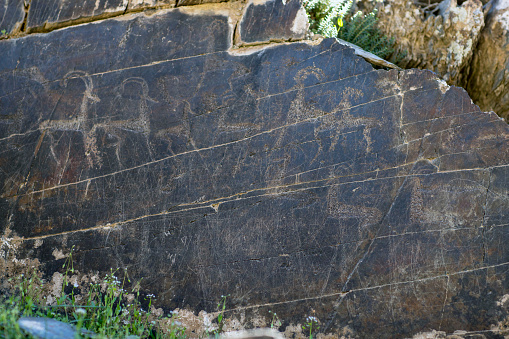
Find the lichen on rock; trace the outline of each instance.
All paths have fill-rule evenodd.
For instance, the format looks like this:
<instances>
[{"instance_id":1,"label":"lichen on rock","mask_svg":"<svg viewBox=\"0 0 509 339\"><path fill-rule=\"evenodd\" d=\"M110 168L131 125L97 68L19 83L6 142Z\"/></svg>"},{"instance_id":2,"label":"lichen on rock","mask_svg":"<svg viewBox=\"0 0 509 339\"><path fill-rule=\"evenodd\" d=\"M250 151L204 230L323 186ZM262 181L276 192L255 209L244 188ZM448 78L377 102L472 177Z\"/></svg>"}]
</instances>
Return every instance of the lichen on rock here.
<instances>
[{"instance_id":1,"label":"lichen on rock","mask_svg":"<svg viewBox=\"0 0 509 339\"><path fill-rule=\"evenodd\" d=\"M436 10L432 13L427 11L415 1L409 0L400 0L386 1L382 3L374 0L364 0L364 6L369 9L379 5L379 27L386 35L396 38L396 47L398 51L408 51L407 56L398 64L403 68L414 68L429 69L437 73L451 85L461 85L464 81L462 70L466 68L470 62L473 51L479 39L481 31L484 26L484 17L481 0L468 0L459 5L456 0L446 0L435 4Z\"/></svg>"}]
</instances>

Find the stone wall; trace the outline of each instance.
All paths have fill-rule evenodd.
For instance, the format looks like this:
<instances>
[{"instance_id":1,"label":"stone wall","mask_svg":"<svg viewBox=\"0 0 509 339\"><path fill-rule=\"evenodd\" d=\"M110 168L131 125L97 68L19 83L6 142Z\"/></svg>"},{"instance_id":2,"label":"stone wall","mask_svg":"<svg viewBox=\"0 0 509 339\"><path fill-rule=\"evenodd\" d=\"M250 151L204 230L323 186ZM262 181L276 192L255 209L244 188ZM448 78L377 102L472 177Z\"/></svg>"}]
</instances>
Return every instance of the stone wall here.
<instances>
[{"instance_id":1,"label":"stone wall","mask_svg":"<svg viewBox=\"0 0 509 339\"><path fill-rule=\"evenodd\" d=\"M38 9L34 0L24 10L23 25L10 24L9 38L0 41L0 262L2 288L8 288L7 278L33 268L53 284L72 248L76 272L73 279L80 287L115 268L125 269L133 281L142 279L142 292L156 294L156 306L168 311L176 308L195 338L213 318L220 297L228 294L225 329L268 326L275 311L283 321L280 329L289 337L303 337L302 326L310 315L320 321L320 337L409 337L425 332L441 337L460 329L465 336L479 332L491 335L506 334L509 254L508 125L493 113L483 113L461 88L450 87L429 70L376 70L347 47L332 39L292 42L306 37L301 7L293 1L233 2L179 7L179 3L139 3L136 11L133 2L104 6L99 1L79 15L64 2L30 26L30 11ZM15 11L14 2L0 8ZM28 27L36 27L45 33L32 33ZM93 22L76 25L86 17Z\"/></svg>"}]
</instances>

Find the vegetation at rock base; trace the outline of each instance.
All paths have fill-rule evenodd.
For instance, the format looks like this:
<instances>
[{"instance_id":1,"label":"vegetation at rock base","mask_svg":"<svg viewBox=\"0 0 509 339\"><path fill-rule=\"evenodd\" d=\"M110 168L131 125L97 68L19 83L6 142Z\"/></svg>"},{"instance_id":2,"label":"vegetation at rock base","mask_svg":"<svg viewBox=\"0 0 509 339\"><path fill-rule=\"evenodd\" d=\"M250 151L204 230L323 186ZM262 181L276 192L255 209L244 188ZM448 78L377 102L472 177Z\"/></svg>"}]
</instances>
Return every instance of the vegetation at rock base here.
<instances>
[{"instance_id":1,"label":"vegetation at rock base","mask_svg":"<svg viewBox=\"0 0 509 339\"><path fill-rule=\"evenodd\" d=\"M73 273L73 269L69 268L63 276L62 289L61 295L57 298L50 305L46 305L46 298L42 297L44 282L34 273L27 275L21 275L10 280L18 289L9 295L0 295L0 339L23 338L37 338L20 327L19 321L21 317L49 318L71 325L75 339L84 338L104 339L109 338L158 338L181 339L188 338L185 333L186 329L178 320L176 313L164 318L154 315L151 311L151 304L154 299L153 295L146 296L148 302L145 306L147 311L143 310L140 300L139 284L132 288L129 294L125 289L124 282L120 282L116 276L118 272L113 270L98 283L90 285L88 292L79 302L75 290L85 288L74 283L70 283L68 273ZM220 338L224 331L226 303L227 298L231 295L223 295L217 305L218 314L217 319L217 329L210 331L206 331L199 337L209 337ZM302 327L304 336L310 339L314 338L320 327L317 318L309 316ZM271 316L270 328L276 329L283 324L274 312L268 311Z\"/></svg>"},{"instance_id":2,"label":"vegetation at rock base","mask_svg":"<svg viewBox=\"0 0 509 339\"><path fill-rule=\"evenodd\" d=\"M69 273L75 273L72 264L72 254L63 266L66 270L63 278L61 295L48 305L42 296L43 282L35 273L28 275L21 275L10 281L18 289L9 295L0 295L0 338L33 338L20 327L18 321L20 317L38 317L49 318L73 325L76 330L76 338L120 338L131 336L142 338L184 338L185 328L175 319L170 316L164 318L151 314L151 306L155 296L149 295L144 298L144 306L148 311L143 310L139 290L139 282L129 292L125 289L124 284L127 278L121 283L116 276L117 271L113 270L103 278L100 282L87 286L88 292L78 303L75 291L85 287L70 283Z\"/></svg>"},{"instance_id":3,"label":"vegetation at rock base","mask_svg":"<svg viewBox=\"0 0 509 339\"><path fill-rule=\"evenodd\" d=\"M310 24L310 30L325 37L337 37L345 41L355 44L363 49L376 55L383 59L390 60L394 63L398 63L406 56L406 52L397 52L395 48L395 38L389 38L383 34L377 26L377 13L376 9L372 12L364 15L361 11L350 16L349 12L352 6L353 0L310 0L304 3Z\"/></svg>"}]
</instances>

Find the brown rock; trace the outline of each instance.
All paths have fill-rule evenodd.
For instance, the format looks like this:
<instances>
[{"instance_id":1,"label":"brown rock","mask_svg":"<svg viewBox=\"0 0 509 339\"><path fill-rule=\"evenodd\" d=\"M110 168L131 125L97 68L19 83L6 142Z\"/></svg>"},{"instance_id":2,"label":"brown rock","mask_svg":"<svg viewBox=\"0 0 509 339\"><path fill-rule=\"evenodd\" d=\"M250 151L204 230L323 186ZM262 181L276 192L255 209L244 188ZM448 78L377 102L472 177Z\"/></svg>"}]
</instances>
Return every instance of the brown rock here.
<instances>
[{"instance_id":1,"label":"brown rock","mask_svg":"<svg viewBox=\"0 0 509 339\"><path fill-rule=\"evenodd\" d=\"M472 98L483 110L494 111L500 116L509 121L509 13L509 1L505 0L495 0L491 10L488 14L485 28L482 32L477 49L472 61L471 68L466 88Z\"/></svg>"},{"instance_id":2,"label":"brown rock","mask_svg":"<svg viewBox=\"0 0 509 339\"><path fill-rule=\"evenodd\" d=\"M176 0L129 0L128 10L134 10L146 8L156 8L175 7L176 3Z\"/></svg>"},{"instance_id":3,"label":"brown rock","mask_svg":"<svg viewBox=\"0 0 509 339\"><path fill-rule=\"evenodd\" d=\"M209 3L214 3L227 2L230 0L178 0L177 2L177 6L187 6L204 4Z\"/></svg>"}]
</instances>

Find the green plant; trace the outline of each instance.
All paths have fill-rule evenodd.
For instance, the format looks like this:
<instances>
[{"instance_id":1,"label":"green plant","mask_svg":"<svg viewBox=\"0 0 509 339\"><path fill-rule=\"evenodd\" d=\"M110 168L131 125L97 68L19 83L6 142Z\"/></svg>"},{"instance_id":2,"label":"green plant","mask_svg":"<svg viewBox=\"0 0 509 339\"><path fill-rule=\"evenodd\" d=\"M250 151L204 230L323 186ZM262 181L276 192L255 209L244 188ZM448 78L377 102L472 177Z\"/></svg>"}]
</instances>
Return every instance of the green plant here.
<instances>
[{"instance_id":1,"label":"green plant","mask_svg":"<svg viewBox=\"0 0 509 339\"><path fill-rule=\"evenodd\" d=\"M269 310L269 313L272 314L271 325L270 323L270 328L278 328L282 325L281 322L276 313Z\"/></svg>"},{"instance_id":2,"label":"green plant","mask_svg":"<svg viewBox=\"0 0 509 339\"><path fill-rule=\"evenodd\" d=\"M365 15L361 11L352 16L348 14L352 5L352 0L310 0L304 3L310 24L310 30L315 33L321 34L325 37L336 37L356 45L367 51L372 53L384 59L390 59L394 63L398 63L406 56L407 52L397 52L395 48L395 38L389 38L382 33L377 25L378 20L376 9Z\"/></svg>"},{"instance_id":3,"label":"green plant","mask_svg":"<svg viewBox=\"0 0 509 339\"><path fill-rule=\"evenodd\" d=\"M317 318L313 316L309 316L306 318L306 322L304 326L302 326L302 329L307 332L309 333L309 339L312 339L313 337L313 331L315 331L319 329L319 323Z\"/></svg>"},{"instance_id":4,"label":"green plant","mask_svg":"<svg viewBox=\"0 0 509 339\"><path fill-rule=\"evenodd\" d=\"M310 29L312 32L320 34L326 37L336 37L338 33L338 30L342 24L342 19L348 12L352 6L353 0L311 0L304 2L304 6L308 15L310 25Z\"/></svg>"},{"instance_id":5,"label":"green plant","mask_svg":"<svg viewBox=\"0 0 509 339\"><path fill-rule=\"evenodd\" d=\"M217 306L218 310L219 310L219 314L217 318L218 326L217 330L214 331L215 337L218 337L219 334L223 332L224 320L224 312L226 308L226 299L231 295L227 294L229 295L222 295L220 301Z\"/></svg>"},{"instance_id":6,"label":"green plant","mask_svg":"<svg viewBox=\"0 0 509 339\"><path fill-rule=\"evenodd\" d=\"M20 308L20 296L12 296L8 297L4 297L0 302L0 338L23 338L23 333L18 324L17 321L19 318L22 311Z\"/></svg>"},{"instance_id":7,"label":"green plant","mask_svg":"<svg viewBox=\"0 0 509 339\"><path fill-rule=\"evenodd\" d=\"M339 31L337 37L354 44L384 59L388 59L395 51L395 38L389 38L382 33L377 26L378 19L377 16L377 10L375 9L374 11L365 15L361 12L358 12L349 19L344 21L344 26ZM394 63L398 63L400 61L406 56L406 51L393 56Z\"/></svg>"},{"instance_id":8,"label":"green plant","mask_svg":"<svg viewBox=\"0 0 509 339\"><path fill-rule=\"evenodd\" d=\"M6 35L7 31L4 29L3 28L0 32L2 36L5 35Z\"/></svg>"}]
</instances>

